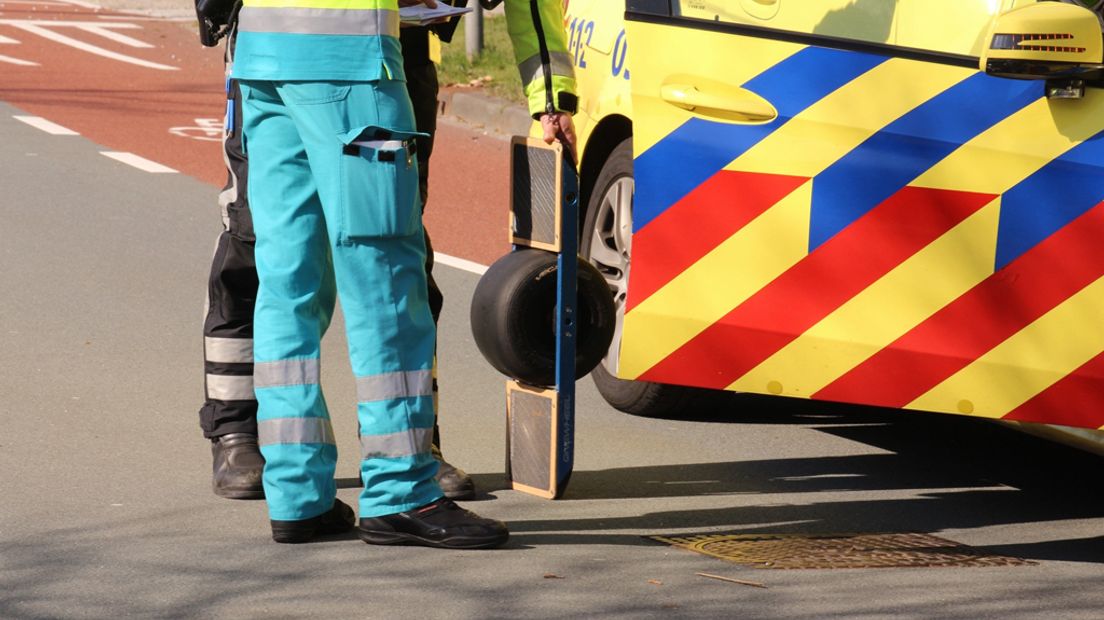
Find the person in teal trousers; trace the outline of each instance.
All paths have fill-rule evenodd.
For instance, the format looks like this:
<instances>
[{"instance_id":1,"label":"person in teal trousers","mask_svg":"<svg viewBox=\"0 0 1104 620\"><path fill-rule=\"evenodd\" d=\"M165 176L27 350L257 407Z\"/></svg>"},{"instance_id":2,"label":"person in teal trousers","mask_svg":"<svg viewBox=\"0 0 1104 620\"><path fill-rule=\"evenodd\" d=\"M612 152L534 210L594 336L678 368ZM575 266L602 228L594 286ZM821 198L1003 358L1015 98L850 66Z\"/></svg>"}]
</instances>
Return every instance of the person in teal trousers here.
<instances>
[{"instance_id":1,"label":"person in teal trousers","mask_svg":"<svg viewBox=\"0 0 1104 620\"><path fill-rule=\"evenodd\" d=\"M374 544L418 544L450 548L498 547L509 537L505 524L475 515L444 498L434 476L437 466L430 447L434 418L432 391L435 329L428 302L413 111L405 86L399 39L398 0L245 0L241 10L233 77L239 81L243 99L245 151L250 161L249 201L253 209L259 289L256 302L254 336L254 387L258 403L258 437L265 463L263 483L274 540L292 544L353 528L353 510L335 498L336 445L319 379L320 341L331 320L336 296L342 300L352 367L356 380L364 488L359 499L359 538Z\"/></svg>"},{"instance_id":2,"label":"person in teal trousers","mask_svg":"<svg viewBox=\"0 0 1104 620\"><path fill-rule=\"evenodd\" d=\"M363 490L359 499L359 538L371 544L416 544L448 548L486 548L503 544L509 536L505 523L477 516L444 498L434 476L438 466L430 450L434 417L432 392L435 330L427 297L426 251L421 220L414 112L406 89L399 38L398 4L437 4L433 0L244 0L239 17L236 61L232 72L242 91L244 149L251 162L249 196L253 211L259 284L254 321L254 384L260 449L266 462L262 479L274 540L292 544L351 529L355 522L352 509L335 498L336 445L320 383L320 341L329 324L337 296L342 300L353 372L356 376ZM506 16L531 114L541 123L546 141L561 140L574 149L575 86L559 0L506 0Z\"/></svg>"}]
</instances>

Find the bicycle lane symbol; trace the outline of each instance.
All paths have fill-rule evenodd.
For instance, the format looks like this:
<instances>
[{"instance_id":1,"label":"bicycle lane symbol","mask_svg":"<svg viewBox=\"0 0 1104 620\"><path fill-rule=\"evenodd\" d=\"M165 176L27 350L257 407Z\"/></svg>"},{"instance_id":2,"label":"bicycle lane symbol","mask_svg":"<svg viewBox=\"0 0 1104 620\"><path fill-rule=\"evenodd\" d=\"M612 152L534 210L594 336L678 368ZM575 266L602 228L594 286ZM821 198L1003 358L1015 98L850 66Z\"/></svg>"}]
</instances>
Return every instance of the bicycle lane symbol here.
<instances>
[{"instance_id":1,"label":"bicycle lane symbol","mask_svg":"<svg viewBox=\"0 0 1104 620\"><path fill-rule=\"evenodd\" d=\"M212 141L221 142L223 135L223 119L219 118L195 118L195 126L182 126L172 127L168 130L170 134L180 137L203 141Z\"/></svg>"}]
</instances>

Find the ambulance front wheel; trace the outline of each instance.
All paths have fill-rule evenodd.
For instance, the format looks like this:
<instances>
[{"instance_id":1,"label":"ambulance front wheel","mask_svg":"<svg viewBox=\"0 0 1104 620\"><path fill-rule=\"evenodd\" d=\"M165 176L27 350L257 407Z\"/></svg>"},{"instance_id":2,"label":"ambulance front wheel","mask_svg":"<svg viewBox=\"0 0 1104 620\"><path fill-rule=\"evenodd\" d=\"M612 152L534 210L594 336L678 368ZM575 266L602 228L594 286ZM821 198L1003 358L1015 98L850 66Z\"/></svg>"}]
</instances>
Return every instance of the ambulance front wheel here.
<instances>
[{"instance_id":1,"label":"ambulance front wheel","mask_svg":"<svg viewBox=\"0 0 1104 620\"><path fill-rule=\"evenodd\" d=\"M600 272L612 294L616 309L616 328L608 353L591 374L596 387L608 404L623 412L646 417L694 417L702 414L704 409L723 407L730 393L658 383L619 379L617 375L631 254L632 230L632 201L634 189L632 139L628 137L615 147L606 160L593 186L582 230L581 252Z\"/></svg>"},{"instance_id":2,"label":"ambulance front wheel","mask_svg":"<svg viewBox=\"0 0 1104 620\"><path fill-rule=\"evenodd\" d=\"M557 279L558 274L557 255L543 250L525 248L514 251L497 260L481 278L473 295L470 319L474 341L485 359L498 371L521 382L537 386L553 386L555 382ZM577 286L575 379L583 377L599 363L609 348L615 324L614 306L604 279L592 265L579 257Z\"/></svg>"}]
</instances>

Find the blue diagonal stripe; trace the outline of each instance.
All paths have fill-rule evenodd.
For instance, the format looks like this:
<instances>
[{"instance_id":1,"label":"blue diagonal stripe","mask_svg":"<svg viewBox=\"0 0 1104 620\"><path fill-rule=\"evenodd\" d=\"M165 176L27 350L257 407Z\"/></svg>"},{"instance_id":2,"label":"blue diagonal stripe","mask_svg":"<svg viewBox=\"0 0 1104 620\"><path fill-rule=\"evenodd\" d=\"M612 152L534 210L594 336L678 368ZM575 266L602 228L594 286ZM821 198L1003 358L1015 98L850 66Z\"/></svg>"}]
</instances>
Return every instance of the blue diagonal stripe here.
<instances>
[{"instance_id":1,"label":"blue diagonal stripe","mask_svg":"<svg viewBox=\"0 0 1104 620\"><path fill-rule=\"evenodd\" d=\"M1104 133L1099 133L1052 161L1003 195L998 233L995 269L1000 269L1104 200Z\"/></svg>"},{"instance_id":2,"label":"blue diagonal stripe","mask_svg":"<svg viewBox=\"0 0 1104 620\"><path fill-rule=\"evenodd\" d=\"M1040 97L1043 93L1039 83L996 78L977 73L937 95L890 124L817 176L814 180L810 237L810 252L902 188L969 140Z\"/></svg>"},{"instance_id":3,"label":"blue diagonal stripe","mask_svg":"<svg viewBox=\"0 0 1104 620\"><path fill-rule=\"evenodd\" d=\"M787 58L742 86L764 98L778 109L778 117L769 124L745 125L712 122L696 118L690 119L635 160L636 193L634 207L634 230L639 230L664 211L799 113L823 98L886 60L885 56L824 48L808 47Z\"/></svg>"}]
</instances>

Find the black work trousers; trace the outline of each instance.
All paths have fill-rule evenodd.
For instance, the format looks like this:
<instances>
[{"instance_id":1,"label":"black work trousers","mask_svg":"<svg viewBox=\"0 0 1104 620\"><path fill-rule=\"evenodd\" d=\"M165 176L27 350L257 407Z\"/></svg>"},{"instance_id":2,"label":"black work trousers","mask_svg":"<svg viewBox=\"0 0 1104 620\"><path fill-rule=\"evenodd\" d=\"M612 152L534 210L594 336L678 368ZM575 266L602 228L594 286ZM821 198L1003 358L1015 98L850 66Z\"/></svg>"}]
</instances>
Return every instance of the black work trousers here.
<instances>
[{"instance_id":1,"label":"black work trousers","mask_svg":"<svg viewBox=\"0 0 1104 620\"><path fill-rule=\"evenodd\" d=\"M204 436L211 439L230 433L257 433L257 403L253 394L253 367L252 348L254 308L258 282L254 258L255 238L247 197L248 163L241 144L241 99L237 81L228 80L228 118L223 144L228 180L219 197L223 227L217 241L208 282L204 326L205 400L199 412L200 424ZM423 208L428 196L429 159L432 152L436 123L438 84L436 68L428 54L428 32L423 28L404 28L402 32L403 54L408 88L414 107L417 129L430 137L418 138L417 152ZM433 252L427 232L426 270L432 315L437 322L443 305L443 296L432 275ZM226 58L227 74L232 63L233 40L228 43ZM433 445L440 447L439 433L435 422Z\"/></svg>"}]
</instances>

